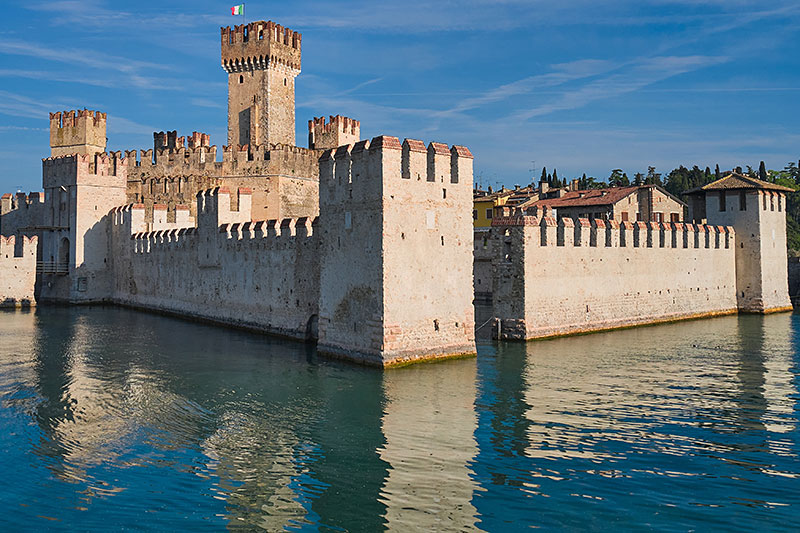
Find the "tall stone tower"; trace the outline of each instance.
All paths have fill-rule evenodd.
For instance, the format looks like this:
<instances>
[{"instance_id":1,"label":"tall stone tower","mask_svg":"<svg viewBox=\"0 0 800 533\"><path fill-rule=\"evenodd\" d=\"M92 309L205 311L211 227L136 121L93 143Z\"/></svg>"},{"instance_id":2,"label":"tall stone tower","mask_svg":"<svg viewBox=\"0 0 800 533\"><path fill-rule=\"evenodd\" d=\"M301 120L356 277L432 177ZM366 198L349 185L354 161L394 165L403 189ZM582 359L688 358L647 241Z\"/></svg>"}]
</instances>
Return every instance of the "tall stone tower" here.
<instances>
[{"instance_id":1,"label":"tall stone tower","mask_svg":"<svg viewBox=\"0 0 800 533\"><path fill-rule=\"evenodd\" d=\"M51 157L57 157L74 154L89 155L106 151L106 113L84 109L82 110L50 113L50 135Z\"/></svg>"},{"instance_id":2,"label":"tall stone tower","mask_svg":"<svg viewBox=\"0 0 800 533\"><path fill-rule=\"evenodd\" d=\"M221 65L228 74L228 145L266 145L274 142L295 146L295 78L301 71L301 34L269 21L256 21L248 24L221 28Z\"/></svg>"},{"instance_id":3,"label":"tall stone tower","mask_svg":"<svg viewBox=\"0 0 800 533\"><path fill-rule=\"evenodd\" d=\"M473 294L472 290L473 240L471 228L472 180L472 154L465 147L431 143L426 147L422 141L407 139L402 145L396 137L382 136L324 152L320 159L320 285L318 349L324 353L337 354L382 366L391 366L421 359L475 354Z\"/></svg>"},{"instance_id":4,"label":"tall stone tower","mask_svg":"<svg viewBox=\"0 0 800 533\"><path fill-rule=\"evenodd\" d=\"M689 219L696 223L733 226L735 231L737 303L739 309L746 312L765 313L792 310L788 292L786 226L786 196L792 189L739 174L733 173L718 180L685 193L689 198Z\"/></svg>"}]
</instances>

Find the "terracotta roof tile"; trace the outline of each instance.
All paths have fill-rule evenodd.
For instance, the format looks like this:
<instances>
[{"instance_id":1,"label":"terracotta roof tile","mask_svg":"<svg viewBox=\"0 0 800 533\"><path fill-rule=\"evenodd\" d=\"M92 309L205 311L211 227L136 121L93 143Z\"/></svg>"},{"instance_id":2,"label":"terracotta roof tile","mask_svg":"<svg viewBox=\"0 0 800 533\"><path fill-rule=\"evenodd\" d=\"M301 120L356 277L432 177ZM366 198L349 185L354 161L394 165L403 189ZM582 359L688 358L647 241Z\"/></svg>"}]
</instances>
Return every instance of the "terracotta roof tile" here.
<instances>
[{"instance_id":1,"label":"terracotta roof tile","mask_svg":"<svg viewBox=\"0 0 800 533\"><path fill-rule=\"evenodd\" d=\"M408 146L408 149L413 152L426 152L427 150L425 145L423 141L414 139L405 139L403 144Z\"/></svg>"},{"instance_id":2,"label":"terracotta roof tile","mask_svg":"<svg viewBox=\"0 0 800 533\"><path fill-rule=\"evenodd\" d=\"M433 150L436 154L445 155L450 155L450 151L448 146L443 143L434 142L430 142L428 149Z\"/></svg>"},{"instance_id":3,"label":"terracotta roof tile","mask_svg":"<svg viewBox=\"0 0 800 533\"><path fill-rule=\"evenodd\" d=\"M453 152L460 157L473 159L473 155L467 147L458 145L454 145L451 150Z\"/></svg>"},{"instance_id":4,"label":"terracotta roof tile","mask_svg":"<svg viewBox=\"0 0 800 533\"><path fill-rule=\"evenodd\" d=\"M753 189L768 190L786 192L794 192L793 189L747 176L735 173L730 174L712 182L685 192L682 194L693 194L713 190L726 190Z\"/></svg>"}]
</instances>

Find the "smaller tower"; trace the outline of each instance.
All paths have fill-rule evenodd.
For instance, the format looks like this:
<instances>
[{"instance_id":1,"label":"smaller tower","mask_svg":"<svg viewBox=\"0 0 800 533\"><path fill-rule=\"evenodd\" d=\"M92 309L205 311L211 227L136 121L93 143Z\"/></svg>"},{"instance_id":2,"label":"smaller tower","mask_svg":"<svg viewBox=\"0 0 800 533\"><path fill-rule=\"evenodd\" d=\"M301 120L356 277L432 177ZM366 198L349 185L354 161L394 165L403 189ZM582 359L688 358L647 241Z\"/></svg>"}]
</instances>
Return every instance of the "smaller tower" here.
<instances>
[{"instance_id":1,"label":"smaller tower","mask_svg":"<svg viewBox=\"0 0 800 533\"><path fill-rule=\"evenodd\" d=\"M788 292L786 226L786 196L792 189L753 178L735 172L713 182L685 193L689 198L689 218L693 223L727 226L733 226L735 233L737 304L740 311L760 313L792 310Z\"/></svg>"},{"instance_id":2,"label":"smaller tower","mask_svg":"<svg viewBox=\"0 0 800 533\"><path fill-rule=\"evenodd\" d=\"M360 141L360 122L350 118L337 115L335 116L330 116L330 122L326 123L325 117L316 117L308 122L309 134L309 148L323 150L336 148L348 144L354 144Z\"/></svg>"},{"instance_id":3,"label":"smaller tower","mask_svg":"<svg viewBox=\"0 0 800 533\"><path fill-rule=\"evenodd\" d=\"M84 109L82 110L50 113L50 135L51 157L57 157L74 154L87 155L104 152L106 148L106 113Z\"/></svg>"}]
</instances>

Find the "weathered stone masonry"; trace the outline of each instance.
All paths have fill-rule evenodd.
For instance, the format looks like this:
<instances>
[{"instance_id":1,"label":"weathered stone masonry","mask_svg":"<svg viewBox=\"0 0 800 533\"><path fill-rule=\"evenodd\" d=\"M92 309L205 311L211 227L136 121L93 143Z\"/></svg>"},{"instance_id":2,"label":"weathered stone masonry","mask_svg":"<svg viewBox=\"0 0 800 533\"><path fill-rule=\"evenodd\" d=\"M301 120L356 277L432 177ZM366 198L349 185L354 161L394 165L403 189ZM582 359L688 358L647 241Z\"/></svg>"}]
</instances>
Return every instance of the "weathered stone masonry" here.
<instances>
[{"instance_id":1,"label":"weathered stone masonry","mask_svg":"<svg viewBox=\"0 0 800 533\"><path fill-rule=\"evenodd\" d=\"M36 271L36 258L38 237L27 238L11 236L7 238L0 235L0 307L29 307L35 305L34 290Z\"/></svg>"},{"instance_id":2,"label":"weathered stone masonry","mask_svg":"<svg viewBox=\"0 0 800 533\"><path fill-rule=\"evenodd\" d=\"M500 338L526 339L584 332L685 318L733 313L737 312L734 236L733 228L675 223L635 223L580 219L576 225L572 219L526 217L497 220L491 234L494 274L493 306Z\"/></svg>"},{"instance_id":3,"label":"weathered stone masonry","mask_svg":"<svg viewBox=\"0 0 800 533\"><path fill-rule=\"evenodd\" d=\"M319 220L305 217L252 221L252 191L241 187L234 197L227 188L215 188L197 195L197 227L187 215L186 227L147 231L153 224L141 203L111 210L112 228L108 271L114 288L105 299L121 304L200 318L300 339L316 338L321 352L377 366L390 366L427 358L436 358L475 353L472 296L469 290L472 263L469 208L472 184L472 156L468 149L406 139L402 146L397 138L384 136L325 152L321 161L322 193Z\"/></svg>"}]
</instances>

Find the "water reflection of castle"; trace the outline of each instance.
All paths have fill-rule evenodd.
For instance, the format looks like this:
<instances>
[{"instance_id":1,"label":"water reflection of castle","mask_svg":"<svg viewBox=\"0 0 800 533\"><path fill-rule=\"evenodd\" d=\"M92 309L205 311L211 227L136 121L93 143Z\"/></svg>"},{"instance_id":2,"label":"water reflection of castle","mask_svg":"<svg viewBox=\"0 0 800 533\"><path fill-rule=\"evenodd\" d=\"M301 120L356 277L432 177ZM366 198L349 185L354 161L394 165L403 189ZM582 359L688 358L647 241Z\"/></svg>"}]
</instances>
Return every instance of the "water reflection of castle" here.
<instances>
[{"instance_id":1,"label":"water reflection of castle","mask_svg":"<svg viewBox=\"0 0 800 533\"><path fill-rule=\"evenodd\" d=\"M4 388L23 387L35 393L36 401L12 405L29 411L41 437L33 441L34 453L47 458L51 473L83 492L83 505L89 507L102 499L124 499L131 479L162 478L167 470L179 474L221 506L214 511L230 522L277 529L290 524L312 523L352 529L439 530L492 529L497 510L481 498L491 482L494 490L524 490L532 496L552 494L555 483L571 482L570 476L624 476L637 452L677 457L712 453L736 468L772 473L772 465L736 460L757 448L772 454L794 456L786 438L796 427L792 341L787 316L729 318L510 347L497 356L432 365L383 374L309 363L301 346L275 343L281 353L267 357L247 335L200 332L196 326L114 311L102 326L97 316L69 322L68 327L36 326L33 314L9 314L0 327L0 333L21 330L32 340L13 346L18 355L2 355ZM144 341L138 346L112 341L116 325L126 322ZM690 474L666 466L647 475L680 476ZM45 317L40 320L68 322L66 316ZM162 350L175 353L173 358L157 357ZM661 347L646 353L639 346ZM767 436L754 442L748 434Z\"/></svg>"}]
</instances>

